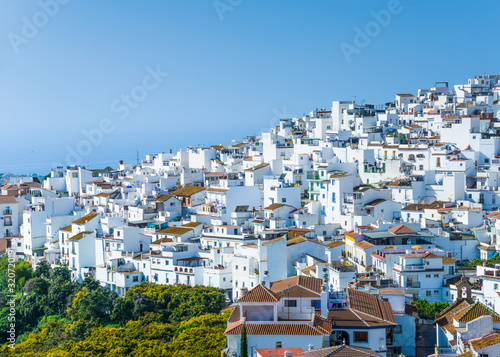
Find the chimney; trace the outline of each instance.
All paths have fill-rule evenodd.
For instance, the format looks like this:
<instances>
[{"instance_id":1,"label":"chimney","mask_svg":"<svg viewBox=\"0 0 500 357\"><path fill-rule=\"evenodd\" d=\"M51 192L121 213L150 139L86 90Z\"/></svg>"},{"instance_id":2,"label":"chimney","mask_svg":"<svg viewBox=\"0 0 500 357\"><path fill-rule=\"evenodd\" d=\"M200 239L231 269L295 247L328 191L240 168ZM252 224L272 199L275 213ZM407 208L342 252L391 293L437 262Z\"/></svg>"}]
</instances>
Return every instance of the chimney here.
<instances>
[{"instance_id":1,"label":"chimney","mask_svg":"<svg viewBox=\"0 0 500 357\"><path fill-rule=\"evenodd\" d=\"M450 257L451 259L452 255L451 251L447 251L447 257Z\"/></svg>"},{"instance_id":2,"label":"chimney","mask_svg":"<svg viewBox=\"0 0 500 357\"><path fill-rule=\"evenodd\" d=\"M285 350L284 357L293 357L293 353L291 351L287 350L286 352Z\"/></svg>"},{"instance_id":3,"label":"chimney","mask_svg":"<svg viewBox=\"0 0 500 357\"><path fill-rule=\"evenodd\" d=\"M314 350L314 346L311 342L308 346L308 349L309 351Z\"/></svg>"},{"instance_id":4,"label":"chimney","mask_svg":"<svg viewBox=\"0 0 500 357\"><path fill-rule=\"evenodd\" d=\"M120 160L119 163L121 165L123 165L123 160Z\"/></svg>"},{"instance_id":5,"label":"chimney","mask_svg":"<svg viewBox=\"0 0 500 357\"><path fill-rule=\"evenodd\" d=\"M270 280L268 275L268 271L264 271L264 276L263 274L262 282L261 282L264 287L269 288L270 288Z\"/></svg>"},{"instance_id":6,"label":"chimney","mask_svg":"<svg viewBox=\"0 0 500 357\"><path fill-rule=\"evenodd\" d=\"M326 272L328 268L323 268L323 273L324 271L323 278L323 283L321 295L321 316L324 318L328 318L328 276Z\"/></svg>"}]
</instances>

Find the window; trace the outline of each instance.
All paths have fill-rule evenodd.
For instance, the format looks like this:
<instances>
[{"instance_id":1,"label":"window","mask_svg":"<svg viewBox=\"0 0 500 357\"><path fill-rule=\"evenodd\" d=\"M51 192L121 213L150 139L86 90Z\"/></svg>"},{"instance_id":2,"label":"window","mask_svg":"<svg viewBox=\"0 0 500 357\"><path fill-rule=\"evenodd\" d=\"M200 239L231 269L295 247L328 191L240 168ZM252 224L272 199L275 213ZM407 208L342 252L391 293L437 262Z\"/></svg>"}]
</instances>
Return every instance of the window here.
<instances>
[{"instance_id":1,"label":"window","mask_svg":"<svg viewBox=\"0 0 500 357\"><path fill-rule=\"evenodd\" d=\"M319 309L321 306L321 300L311 300L311 307L316 308L314 309Z\"/></svg>"},{"instance_id":2,"label":"window","mask_svg":"<svg viewBox=\"0 0 500 357\"><path fill-rule=\"evenodd\" d=\"M427 273L426 278L430 278L431 276L432 275L428 274Z\"/></svg>"},{"instance_id":3,"label":"window","mask_svg":"<svg viewBox=\"0 0 500 357\"><path fill-rule=\"evenodd\" d=\"M243 271L246 271L246 268L248 267L244 266L243 269Z\"/></svg>"},{"instance_id":4,"label":"window","mask_svg":"<svg viewBox=\"0 0 500 357\"><path fill-rule=\"evenodd\" d=\"M286 300L284 301L285 303L285 307L297 307L297 300Z\"/></svg>"},{"instance_id":5,"label":"window","mask_svg":"<svg viewBox=\"0 0 500 357\"><path fill-rule=\"evenodd\" d=\"M368 333L366 332L354 332L354 342L368 342Z\"/></svg>"},{"instance_id":6,"label":"window","mask_svg":"<svg viewBox=\"0 0 500 357\"><path fill-rule=\"evenodd\" d=\"M286 203L286 198L282 198L282 203Z\"/></svg>"},{"instance_id":7,"label":"window","mask_svg":"<svg viewBox=\"0 0 500 357\"><path fill-rule=\"evenodd\" d=\"M235 270L238 270L238 265L235 265Z\"/></svg>"},{"instance_id":8,"label":"window","mask_svg":"<svg viewBox=\"0 0 500 357\"><path fill-rule=\"evenodd\" d=\"M276 341L276 348L282 348L282 342L280 341Z\"/></svg>"},{"instance_id":9,"label":"window","mask_svg":"<svg viewBox=\"0 0 500 357\"><path fill-rule=\"evenodd\" d=\"M426 291L426 296L429 297L431 296L431 291L429 290Z\"/></svg>"},{"instance_id":10,"label":"window","mask_svg":"<svg viewBox=\"0 0 500 357\"><path fill-rule=\"evenodd\" d=\"M226 278L224 276L223 281L226 281Z\"/></svg>"},{"instance_id":11,"label":"window","mask_svg":"<svg viewBox=\"0 0 500 357\"><path fill-rule=\"evenodd\" d=\"M133 276L133 282L138 282L139 278L138 280L138 276Z\"/></svg>"},{"instance_id":12,"label":"window","mask_svg":"<svg viewBox=\"0 0 500 357\"><path fill-rule=\"evenodd\" d=\"M494 285L494 289L497 290L498 290L498 285L496 282Z\"/></svg>"},{"instance_id":13,"label":"window","mask_svg":"<svg viewBox=\"0 0 500 357\"><path fill-rule=\"evenodd\" d=\"M439 294L439 291L438 290L434 290L434 294Z\"/></svg>"},{"instance_id":14,"label":"window","mask_svg":"<svg viewBox=\"0 0 500 357\"><path fill-rule=\"evenodd\" d=\"M434 274L434 278L438 278L440 276L438 274Z\"/></svg>"},{"instance_id":15,"label":"window","mask_svg":"<svg viewBox=\"0 0 500 357\"><path fill-rule=\"evenodd\" d=\"M165 260L165 265L169 265L169 261L167 260Z\"/></svg>"}]
</instances>

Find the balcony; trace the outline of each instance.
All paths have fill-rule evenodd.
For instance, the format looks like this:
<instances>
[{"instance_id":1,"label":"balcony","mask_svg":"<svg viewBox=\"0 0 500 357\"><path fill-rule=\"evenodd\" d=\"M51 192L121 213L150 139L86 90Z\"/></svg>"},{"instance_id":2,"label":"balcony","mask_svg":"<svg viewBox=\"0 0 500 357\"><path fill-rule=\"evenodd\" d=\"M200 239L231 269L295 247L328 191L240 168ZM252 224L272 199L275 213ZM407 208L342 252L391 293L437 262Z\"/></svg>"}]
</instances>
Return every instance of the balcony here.
<instances>
[{"instance_id":1,"label":"balcony","mask_svg":"<svg viewBox=\"0 0 500 357\"><path fill-rule=\"evenodd\" d=\"M404 265L398 264L394 264L394 268L403 272L412 271L424 271L425 269L423 264Z\"/></svg>"},{"instance_id":2,"label":"balcony","mask_svg":"<svg viewBox=\"0 0 500 357\"><path fill-rule=\"evenodd\" d=\"M307 174L306 177L309 180L319 180L319 175L317 174Z\"/></svg>"},{"instance_id":3,"label":"balcony","mask_svg":"<svg viewBox=\"0 0 500 357\"><path fill-rule=\"evenodd\" d=\"M407 281L406 284L406 288L420 288L421 286L420 282L416 281L417 282L413 282Z\"/></svg>"},{"instance_id":4,"label":"balcony","mask_svg":"<svg viewBox=\"0 0 500 357\"><path fill-rule=\"evenodd\" d=\"M12 210L9 208L5 209L4 208L3 214L6 215L12 215Z\"/></svg>"},{"instance_id":5,"label":"balcony","mask_svg":"<svg viewBox=\"0 0 500 357\"><path fill-rule=\"evenodd\" d=\"M311 307L282 307L278 309L278 318L282 320L311 320L314 315L315 309Z\"/></svg>"}]
</instances>

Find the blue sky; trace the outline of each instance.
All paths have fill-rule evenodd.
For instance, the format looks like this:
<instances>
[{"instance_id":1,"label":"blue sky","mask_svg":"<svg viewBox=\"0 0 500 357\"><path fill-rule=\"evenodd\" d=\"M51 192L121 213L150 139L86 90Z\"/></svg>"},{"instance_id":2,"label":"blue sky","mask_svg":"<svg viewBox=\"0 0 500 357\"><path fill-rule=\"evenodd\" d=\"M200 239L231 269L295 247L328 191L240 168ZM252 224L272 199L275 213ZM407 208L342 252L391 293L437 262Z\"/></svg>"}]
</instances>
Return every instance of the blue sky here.
<instances>
[{"instance_id":1,"label":"blue sky","mask_svg":"<svg viewBox=\"0 0 500 357\"><path fill-rule=\"evenodd\" d=\"M68 0L50 15L40 14L44 3L50 4L57 0L29 1L0 0L0 151L0 170L21 173L46 171L54 163L67 163L68 146L74 148L85 139L83 131L98 128L104 117L113 121L113 130L103 136L103 141L81 156L81 163L96 167L112 164L118 160L135 161L137 149L141 156L189 145L226 143L247 135L254 135L270 127L278 116L299 116L317 107L329 107L332 100L356 100L379 104L393 100L395 92L415 92L419 88L430 88L435 81L463 82L475 74L499 73L496 28L491 16L500 10L498 1L475 2L463 1L422 2L418 1L284 1L242 0L192 1ZM149 67L170 73L122 121L111 108L111 104L143 82ZM373 27L374 13L387 13L391 7L397 9L380 28ZM356 26L368 37L362 48L355 46ZM341 44L357 48L348 62L341 49ZM26 21L35 27L35 34L27 32Z\"/></svg>"}]
</instances>

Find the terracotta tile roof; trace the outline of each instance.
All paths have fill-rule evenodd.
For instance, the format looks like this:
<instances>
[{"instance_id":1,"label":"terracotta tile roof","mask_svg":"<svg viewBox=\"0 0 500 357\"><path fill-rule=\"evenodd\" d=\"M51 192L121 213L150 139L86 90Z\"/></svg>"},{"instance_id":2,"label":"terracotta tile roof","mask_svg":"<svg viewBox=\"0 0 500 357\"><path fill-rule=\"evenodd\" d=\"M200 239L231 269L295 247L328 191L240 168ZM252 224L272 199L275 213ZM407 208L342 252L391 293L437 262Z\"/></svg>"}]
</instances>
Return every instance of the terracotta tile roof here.
<instances>
[{"instance_id":1,"label":"terracotta tile roof","mask_svg":"<svg viewBox=\"0 0 500 357\"><path fill-rule=\"evenodd\" d=\"M304 355L308 357L382 357L382 355L377 353L370 349L361 347L346 345L339 345L337 346L327 347L315 350L307 351L303 352Z\"/></svg>"},{"instance_id":2,"label":"terracotta tile roof","mask_svg":"<svg viewBox=\"0 0 500 357\"><path fill-rule=\"evenodd\" d=\"M278 208L282 207L286 204L279 203L275 203L270 205L269 206L264 208L266 210L274 210Z\"/></svg>"},{"instance_id":3,"label":"terracotta tile roof","mask_svg":"<svg viewBox=\"0 0 500 357\"><path fill-rule=\"evenodd\" d=\"M475 340L473 341L469 341L470 344L472 344L474 351L478 352L478 351L482 349L500 344L500 333L494 333L480 339Z\"/></svg>"},{"instance_id":4,"label":"terracotta tile roof","mask_svg":"<svg viewBox=\"0 0 500 357\"><path fill-rule=\"evenodd\" d=\"M332 324L329 320L322 317L320 311L316 311L315 314L313 323L314 327L315 327L326 334L331 334L332 332Z\"/></svg>"},{"instance_id":5,"label":"terracotta tile roof","mask_svg":"<svg viewBox=\"0 0 500 357\"><path fill-rule=\"evenodd\" d=\"M456 330L453 324L453 314L469 307L470 303L465 300L461 301L457 300L449 306L439 314L436 317L435 322L442 328L440 329L446 330L455 335Z\"/></svg>"},{"instance_id":6,"label":"terracotta tile roof","mask_svg":"<svg viewBox=\"0 0 500 357\"><path fill-rule=\"evenodd\" d=\"M70 232L72 232L72 225L67 225L69 226L66 226L62 228L58 229L61 231Z\"/></svg>"},{"instance_id":7,"label":"terracotta tile roof","mask_svg":"<svg viewBox=\"0 0 500 357\"><path fill-rule=\"evenodd\" d=\"M203 223L197 222L188 222L190 223L183 224L182 227L191 227L193 228L198 226L202 224Z\"/></svg>"},{"instance_id":8,"label":"terracotta tile roof","mask_svg":"<svg viewBox=\"0 0 500 357\"><path fill-rule=\"evenodd\" d=\"M209 188L208 187L207 192L222 193L224 193L230 190L227 188Z\"/></svg>"},{"instance_id":9,"label":"terracotta tile roof","mask_svg":"<svg viewBox=\"0 0 500 357\"><path fill-rule=\"evenodd\" d=\"M345 245L345 242L341 241L337 241L327 244L327 247L332 248L334 248L338 246Z\"/></svg>"},{"instance_id":10,"label":"terracotta tile roof","mask_svg":"<svg viewBox=\"0 0 500 357\"><path fill-rule=\"evenodd\" d=\"M164 194L160 194L155 201L156 202L164 202L171 198L172 197L173 197L172 195Z\"/></svg>"},{"instance_id":11,"label":"terracotta tile roof","mask_svg":"<svg viewBox=\"0 0 500 357\"><path fill-rule=\"evenodd\" d=\"M15 197L11 196L0 195L0 204L13 204L17 203L17 201Z\"/></svg>"},{"instance_id":12,"label":"terracotta tile roof","mask_svg":"<svg viewBox=\"0 0 500 357\"><path fill-rule=\"evenodd\" d=\"M99 213L92 212L72 222L74 224L82 225L85 224L96 217L99 216Z\"/></svg>"},{"instance_id":13,"label":"terracotta tile roof","mask_svg":"<svg viewBox=\"0 0 500 357\"><path fill-rule=\"evenodd\" d=\"M392 233L395 234L413 234L417 233L416 231L402 224L400 225L399 225L388 230Z\"/></svg>"},{"instance_id":14,"label":"terracotta tile roof","mask_svg":"<svg viewBox=\"0 0 500 357\"><path fill-rule=\"evenodd\" d=\"M276 280L271 284L270 290L277 294L281 294L285 292L293 287L299 286L313 292L317 295L321 293L323 281L319 278L315 278L304 276L295 276L293 277Z\"/></svg>"},{"instance_id":15,"label":"terracotta tile roof","mask_svg":"<svg viewBox=\"0 0 500 357\"><path fill-rule=\"evenodd\" d=\"M248 335L323 335L326 334L317 328L305 323L301 324L286 324L246 323L246 331ZM240 335L242 330L242 320L234 323L229 324L224 333L226 335Z\"/></svg>"},{"instance_id":16,"label":"terracotta tile roof","mask_svg":"<svg viewBox=\"0 0 500 357\"><path fill-rule=\"evenodd\" d=\"M358 242L353 245L357 247L358 247L364 250L368 249L372 247L374 247L374 245L368 242L363 240L363 241Z\"/></svg>"},{"instance_id":17,"label":"terracotta tile roof","mask_svg":"<svg viewBox=\"0 0 500 357\"><path fill-rule=\"evenodd\" d=\"M234 144L236 145L231 145L231 148L237 148L250 144L247 142L241 142L243 143Z\"/></svg>"},{"instance_id":18,"label":"terracotta tile roof","mask_svg":"<svg viewBox=\"0 0 500 357\"><path fill-rule=\"evenodd\" d=\"M446 265L451 264L455 264L455 259L451 257L442 257L442 264Z\"/></svg>"},{"instance_id":19,"label":"terracotta tile roof","mask_svg":"<svg viewBox=\"0 0 500 357\"><path fill-rule=\"evenodd\" d=\"M472 305L460 311L453 314L453 318L459 322L469 322L474 320L479 317L488 315L492 316L494 324L500 322L500 315L483 304L479 302L477 302Z\"/></svg>"},{"instance_id":20,"label":"terracotta tile roof","mask_svg":"<svg viewBox=\"0 0 500 357\"><path fill-rule=\"evenodd\" d=\"M228 322L232 323L240 321L240 307L238 304L232 311L229 317Z\"/></svg>"},{"instance_id":21,"label":"terracotta tile roof","mask_svg":"<svg viewBox=\"0 0 500 357\"><path fill-rule=\"evenodd\" d=\"M261 283L243 295L236 301L241 302L278 302L281 298L276 294L262 285Z\"/></svg>"},{"instance_id":22,"label":"terracotta tile roof","mask_svg":"<svg viewBox=\"0 0 500 357\"><path fill-rule=\"evenodd\" d=\"M359 291L352 289L348 289L348 297L349 307L355 310L372 316L378 319L388 322L392 324L396 324L396 320L390 303L382 300L375 296L371 294Z\"/></svg>"},{"instance_id":23,"label":"terracotta tile roof","mask_svg":"<svg viewBox=\"0 0 500 357\"><path fill-rule=\"evenodd\" d=\"M162 238L157 240L156 240L150 243L151 244L157 245L158 244L165 243L169 243L174 241L170 238Z\"/></svg>"},{"instance_id":24,"label":"terracotta tile roof","mask_svg":"<svg viewBox=\"0 0 500 357\"><path fill-rule=\"evenodd\" d=\"M84 231L86 232L83 232L79 233L74 236L72 236L72 237L68 239L74 241L78 241L83 238L84 238L84 236L92 234L92 232Z\"/></svg>"},{"instance_id":25,"label":"terracotta tile roof","mask_svg":"<svg viewBox=\"0 0 500 357\"><path fill-rule=\"evenodd\" d=\"M176 196L188 197L205 190L205 188L204 187L192 186L188 186L186 187L180 188L172 192L171 191L171 195Z\"/></svg>"},{"instance_id":26,"label":"terracotta tile roof","mask_svg":"<svg viewBox=\"0 0 500 357\"><path fill-rule=\"evenodd\" d=\"M292 352L293 357L305 357L307 356L303 354L303 350L300 348L258 348L254 350L257 354L263 357L281 357L285 356L285 352L288 351Z\"/></svg>"},{"instance_id":27,"label":"terracotta tile roof","mask_svg":"<svg viewBox=\"0 0 500 357\"><path fill-rule=\"evenodd\" d=\"M287 241L287 246L289 246L307 241L307 238L299 236L297 237L292 238Z\"/></svg>"},{"instance_id":28,"label":"terracotta tile roof","mask_svg":"<svg viewBox=\"0 0 500 357\"><path fill-rule=\"evenodd\" d=\"M439 201L435 201L435 202L428 204L410 204L401 209L403 210L418 211L422 211L425 209L434 209L445 208L445 205L450 202Z\"/></svg>"},{"instance_id":29,"label":"terracotta tile roof","mask_svg":"<svg viewBox=\"0 0 500 357\"><path fill-rule=\"evenodd\" d=\"M272 243L285 239L285 236L281 236L283 237L280 237L266 241L262 243L262 245L266 245Z\"/></svg>"},{"instance_id":30,"label":"terracotta tile roof","mask_svg":"<svg viewBox=\"0 0 500 357\"><path fill-rule=\"evenodd\" d=\"M430 252L426 252L422 254L421 253L421 257L425 259L442 259L443 257Z\"/></svg>"},{"instance_id":31,"label":"terracotta tile roof","mask_svg":"<svg viewBox=\"0 0 500 357\"><path fill-rule=\"evenodd\" d=\"M182 227L167 227L163 229L158 231L157 234L180 235L184 234L193 230L192 228Z\"/></svg>"},{"instance_id":32,"label":"terracotta tile roof","mask_svg":"<svg viewBox=\"0 0 500 357\"><path fill-rule=\"evenodd\" d=\"M385 199L376 199L370 202L365 204L365 206L374 206L382 203L388 200Z\"/></svg>"},{"instance_id":33,"label":"terracotta tile roof","mask_svg":"<svg viewBox=\"0 0 500 357\"><path fill-rule=\"evenodd\" d=\"M255 171L263 168L269 166L269 164L267 163L264 163L257 165L251 168L245 169L245 171Z\"/></svg>"},{"instance_id":34,"label":"terracotta tile roof","mask_svg":"<svg viewBox=\"0 0 500 357\"><path fill-rule=\"evenodd\" d=\"M108 193L102 192L93 196L96 197L109 197L111 194L112 193Z\"/></svg>"}]
</instances>

